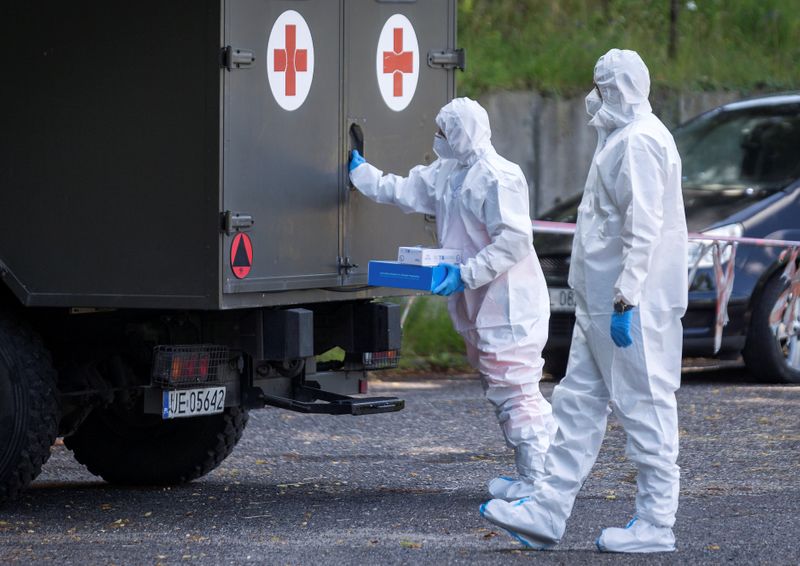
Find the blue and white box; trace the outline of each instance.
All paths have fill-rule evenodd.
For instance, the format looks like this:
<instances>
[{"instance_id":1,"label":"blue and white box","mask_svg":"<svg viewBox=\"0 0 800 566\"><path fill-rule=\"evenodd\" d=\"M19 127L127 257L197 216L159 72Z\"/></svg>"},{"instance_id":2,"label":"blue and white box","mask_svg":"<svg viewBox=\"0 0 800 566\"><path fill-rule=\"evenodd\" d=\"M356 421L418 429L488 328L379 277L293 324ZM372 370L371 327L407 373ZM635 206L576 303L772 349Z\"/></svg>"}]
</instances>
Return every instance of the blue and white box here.
<instances>
[{"instance_id":1,"label":"blue and white box","mask_svg":"<svg viewBox=\"0 0 800 566\"><path fill-rule=\"evenodd\" d=\"M420 266L391 261L370 261L368 268L368 285L408 289L412 289L430 292L442 282L446 275L446 268L438 266Z\"/></svg>"}]
</instances>

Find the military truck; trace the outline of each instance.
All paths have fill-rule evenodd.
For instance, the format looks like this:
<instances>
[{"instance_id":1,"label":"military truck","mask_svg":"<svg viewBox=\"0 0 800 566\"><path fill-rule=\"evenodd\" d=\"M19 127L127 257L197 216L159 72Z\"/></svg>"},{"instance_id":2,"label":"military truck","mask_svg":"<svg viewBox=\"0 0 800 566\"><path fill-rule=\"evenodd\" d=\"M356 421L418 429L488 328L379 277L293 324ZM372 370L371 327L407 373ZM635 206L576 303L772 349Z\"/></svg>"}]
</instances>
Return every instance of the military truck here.
<instances>
[{"instance_id":1,"label":"military truck","mask_svg":"<svg viewBox=\"0 0 800 566\"><path fill-rule=\"evenodd\" d=\"M454 96L456 70L463 67L463 51L456 50L456 0L147 0L125 3L43 1L5 4L5 50L15 69L0 90L4 117L0 161L0 501L15 496L37 476L57 436L92 473L121 484L171 484L199 478L223 462L243 434L250 410L271 406L295 411L344 415L364 415L402 410L402 399L364 397L367 371L396 365L400 348L399 306L379 299L399 292L367 286L366 266L369 259L393 257L399 245L434 242L433 220L369 202L348 184L347 165L350 150L357 148L378 165L397 174L431 159L435 112ZM345 353L325 362L318 356L334 348Z\"/></svg>"}]
</instances>

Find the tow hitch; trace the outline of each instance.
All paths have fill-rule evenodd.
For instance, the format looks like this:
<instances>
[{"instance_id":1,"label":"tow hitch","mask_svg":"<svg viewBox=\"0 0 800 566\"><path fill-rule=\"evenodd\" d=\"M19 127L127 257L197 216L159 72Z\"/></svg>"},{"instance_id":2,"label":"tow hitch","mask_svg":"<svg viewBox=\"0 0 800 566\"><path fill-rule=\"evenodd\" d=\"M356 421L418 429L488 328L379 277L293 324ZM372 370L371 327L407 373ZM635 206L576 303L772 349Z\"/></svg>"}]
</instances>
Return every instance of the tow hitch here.
<instances>
[{"instance_id":1,"label":"tow hitch","mask_svg":"<svg viewBox=\"0 0 800 566\"><path fill-rule=\"evenodd\" d=\"M296 399L265 394L261 393L260 398L264 404L298 412L305 413L339 415L366 415L401 411L404 407L404 400L394 397L383 397L357 398L330 392L306 385L300 385L295 390Z\"/></svg>"}]
</instances>

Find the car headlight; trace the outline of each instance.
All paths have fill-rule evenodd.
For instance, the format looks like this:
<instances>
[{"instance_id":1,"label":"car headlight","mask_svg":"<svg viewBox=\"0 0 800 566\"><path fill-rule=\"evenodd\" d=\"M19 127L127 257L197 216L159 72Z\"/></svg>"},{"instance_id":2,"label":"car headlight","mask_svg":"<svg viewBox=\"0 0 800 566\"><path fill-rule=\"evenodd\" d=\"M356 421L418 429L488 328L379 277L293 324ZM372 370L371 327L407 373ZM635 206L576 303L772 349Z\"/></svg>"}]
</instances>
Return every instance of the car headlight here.
<instances>
[{"instance_id":1,"label":"car headlight","mask_svg":"<svg viewBox=\"0 0 800 566\"><path fill-rule=\"evenodd\" d=\"M702 258L699 257L703 250L704 246L707 246L713 242L713 236L736 237L741 237L744 231L744 227L738 223L726 225L702 232L702 234L712 237L710 240L694 240L689 242L688 247L688 265L690 269L694 267L697 262L697 268L710 268L714 266L712 249L708 248ZM732 251L730 247L726 247L723 252L720 259L724 265L730 259Z\"/></svg>"}]
</instances>

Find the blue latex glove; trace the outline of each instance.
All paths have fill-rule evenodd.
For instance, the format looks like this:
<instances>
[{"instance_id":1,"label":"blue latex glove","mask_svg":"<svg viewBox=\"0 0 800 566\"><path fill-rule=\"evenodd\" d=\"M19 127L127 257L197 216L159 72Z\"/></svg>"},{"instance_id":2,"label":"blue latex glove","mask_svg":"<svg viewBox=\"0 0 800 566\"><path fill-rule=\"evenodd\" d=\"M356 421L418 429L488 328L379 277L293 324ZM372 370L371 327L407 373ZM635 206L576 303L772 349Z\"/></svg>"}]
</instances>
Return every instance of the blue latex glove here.
<instances>
[{"instance_id":1,"label":"blue latex glove","mask_svg":"<svg viewBox=\"0 0 800 566\"><path fill-rule=\"evenodd\" d=\"M353 172L352 171L358 167L366 162L363 156L359 153L359 151L354 149L351 154L351 158L349 164L349 171Z\"/></svg>"},{"instance_id":2,"label":"blue latex glove","mask_svg":"<svg viewBox=\"0 0 800 566\"><path fill-rule=\"evenodd\" d=\"M464 285L461 278L460 267L456 265L447 263L442 263L438 266L446 268L446 274L445 279L432 291L438 295L449 296L455 293L464 291Z\"/></svg>"},{"instance_id":3,"label":"blue latex glove","mask_svg":"<svg viewBox=\"0 0 800 566\"><path fill-rule=\"evenodd\" d=\"M614 344L618 347L625 348L631 346L633 342L630 331L633 309L623 313L619 313L613 312L611 320L610 334Z\"/></svg>"}]
</instances>

